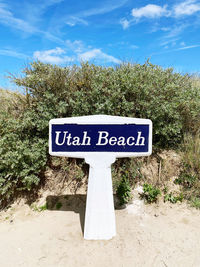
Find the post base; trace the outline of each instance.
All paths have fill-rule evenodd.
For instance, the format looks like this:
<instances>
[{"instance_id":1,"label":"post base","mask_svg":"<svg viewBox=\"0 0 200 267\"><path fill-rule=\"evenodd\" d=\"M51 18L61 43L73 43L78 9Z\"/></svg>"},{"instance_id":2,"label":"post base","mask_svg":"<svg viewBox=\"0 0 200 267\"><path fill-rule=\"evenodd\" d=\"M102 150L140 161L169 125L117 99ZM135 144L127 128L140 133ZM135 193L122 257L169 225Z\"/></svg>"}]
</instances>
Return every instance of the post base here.
<instances>
[{"instance_id":1,"label":"post base","mask_svg":"<svg viewBox=\"0 0 200 267\"><path fill-rule=\"evenodd\" d=\"M106 240L110 239L116 235L116 228L114 207L113 194L112 183L111 168L111 164L115 162L115 157L109 155L103 154L93 157L89 157L84 160L90 165L87 198L86 207L85 223L84 230L84 239L91 240Z\"/></svg>"}]
</instances>

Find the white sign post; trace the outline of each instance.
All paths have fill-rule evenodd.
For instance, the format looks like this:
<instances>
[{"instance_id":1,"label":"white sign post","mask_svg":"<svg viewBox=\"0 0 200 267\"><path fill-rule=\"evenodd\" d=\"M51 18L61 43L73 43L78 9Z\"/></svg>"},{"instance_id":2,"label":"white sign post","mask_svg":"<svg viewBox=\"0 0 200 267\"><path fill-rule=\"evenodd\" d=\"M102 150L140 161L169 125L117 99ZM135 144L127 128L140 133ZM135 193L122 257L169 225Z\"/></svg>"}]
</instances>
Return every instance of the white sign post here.
<instances>
[{"instance_id":1,"label":"white sign post","mask_svg":"<svg viewBox=\"0 0 200 267\"><path fill-rule=\"evenodd\" d=\"M116 229L114 207L112 184L111 168L111 164L115 162L116 158L128 157L149 156L152 151L152 121L145 119L139 119L124 117L101 115L91 115L93 116L74 117L70 118L52 119L49 123L49 153L54 156L59 156L80 158L84 158L86 162L90 165L88 185L85 220L84 233L84 238L90 240L105 240L110 239L116 235Z\"/></svg>"}]
</instances>

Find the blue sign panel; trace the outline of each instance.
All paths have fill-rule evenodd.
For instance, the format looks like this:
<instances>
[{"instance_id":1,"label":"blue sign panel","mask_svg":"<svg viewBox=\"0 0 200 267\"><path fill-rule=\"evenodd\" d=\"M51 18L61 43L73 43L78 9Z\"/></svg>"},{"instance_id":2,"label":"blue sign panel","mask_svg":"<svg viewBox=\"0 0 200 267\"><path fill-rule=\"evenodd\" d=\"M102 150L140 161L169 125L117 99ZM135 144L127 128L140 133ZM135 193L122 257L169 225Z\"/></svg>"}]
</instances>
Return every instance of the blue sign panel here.
<instances>
[{"instance_id":1,"label":"blue sign panel","mask_svg":"<svg viewBox=\"0 0 200 267\"><path fill-rule=\"evenodd\" d=\"M149 124L107 124L52 124L51 133L51 146L52 152L140 152L138 153L148 152L149 144Z\"/></svg>"}]
</instances>

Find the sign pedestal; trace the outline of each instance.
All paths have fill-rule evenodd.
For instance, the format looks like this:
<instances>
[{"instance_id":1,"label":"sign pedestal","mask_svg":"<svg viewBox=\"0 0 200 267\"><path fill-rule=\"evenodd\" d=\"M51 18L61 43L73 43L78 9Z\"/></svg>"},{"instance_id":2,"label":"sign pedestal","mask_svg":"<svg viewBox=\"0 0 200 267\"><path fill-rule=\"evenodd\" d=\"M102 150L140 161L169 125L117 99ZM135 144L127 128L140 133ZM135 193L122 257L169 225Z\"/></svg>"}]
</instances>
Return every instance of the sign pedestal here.
<instances>
[{"instance_id":1,"label":"sign pedestal","mask_svg":"<svg viewBox=\"0 0 200 267\"><path fill-rule=\"evenodd\" d=\"M99 153L95 156L89 156L85 158L86 163L90 165L88 186L86 208L85 219L84 234L84 238L90 240L107 240L111 238L116 235L116 230L115 217L113 196L112 183L111 168L111 164L114 163L116 158L112 155L110 155L103 153Z\"/></svg>"},{"instance_id":2,"label":"sign pedestal","mask_svg":"<svg viewBox=\"0 0 200 267\"><path fill-rule=\"evenodd\" d=\"M88 187L86 207L84 233L84 238L90 240L106 240L110 239L116 235L116 230L113 195L111 171L111 164L115 162L116 158L147 156L151 155L152 151L152 122L147 119L142 119L104 115L92 115L90 116L52 119L49 123L49 153L53 156L59 156L80 158L84 158L86 162L90 165Z\"/></svg>"}]
</instances>

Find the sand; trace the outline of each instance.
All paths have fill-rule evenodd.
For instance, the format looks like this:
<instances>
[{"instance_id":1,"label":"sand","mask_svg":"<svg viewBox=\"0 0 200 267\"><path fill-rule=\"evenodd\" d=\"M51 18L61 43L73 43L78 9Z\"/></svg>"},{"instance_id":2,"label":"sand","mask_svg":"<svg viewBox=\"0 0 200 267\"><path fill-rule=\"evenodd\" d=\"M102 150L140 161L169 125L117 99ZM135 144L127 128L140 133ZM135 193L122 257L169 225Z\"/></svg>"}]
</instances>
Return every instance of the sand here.
<instances>
[{"instance_id":1,"label":"sand","mask_svg":"<svg viewBox=\"0 0 200 267\"><path fill-rule=\"evenodd\" d=\"M163 266L200 267L200 211L187 207L186 204L177 204L163 203L152 205L144 205L143 201L136 199L124 209L114 211L116 215L117 235L112 240L106 241L88 241L84 240L82 231L84 219L85 199L85 195L69 196L66 206L62 206L59 211L53 208L40 212L31 210L29 206L24 204L22 205L17 204L6 212L1 212L0 217L0 267L7 267L19 266L30 267L78 267L82 266L101 267L127 267L138 266L158 267Z\"/></svg>"}]
</instances>

